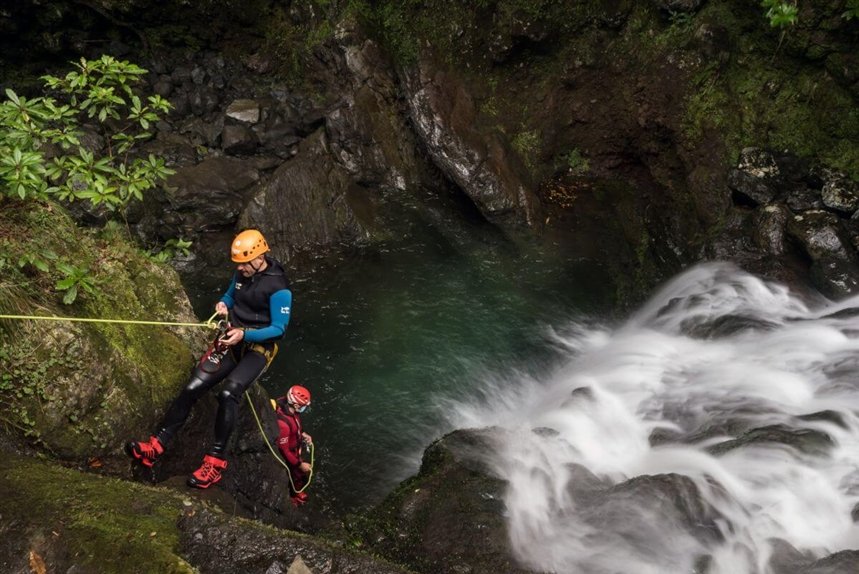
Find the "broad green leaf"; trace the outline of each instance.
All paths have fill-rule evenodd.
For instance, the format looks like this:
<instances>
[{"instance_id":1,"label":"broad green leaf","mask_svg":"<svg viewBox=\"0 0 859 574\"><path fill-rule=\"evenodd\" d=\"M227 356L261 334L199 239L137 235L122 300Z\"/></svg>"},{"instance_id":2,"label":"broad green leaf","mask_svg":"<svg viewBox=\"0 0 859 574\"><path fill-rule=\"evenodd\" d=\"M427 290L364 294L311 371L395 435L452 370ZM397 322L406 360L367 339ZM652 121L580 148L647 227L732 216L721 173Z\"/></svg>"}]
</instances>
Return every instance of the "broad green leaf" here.
<instances>
[{"instance_id":1,"label":"broad green leaf","mask_svg":"<svg viewBox=\"0 0 859 574\"><path fill-rule=\"evenodd\" d=\"M73 303L77 297L78 291L76 286L73 286L67 290L63 298L63 303L68 305Z\"/></svg>"},{"instance_id":2,"label":"broad green leaf","mask_svg":"<svg viewBox=\"0 0 859 574\"><path fill-rule=\"evenodd\" d=\"M7 88L5 92L8 98L16 104L19 104L19 99L15 92L11 89Z\"/></svg>"},{"instance_id":3,"label":"broad green leaf","mask_svg":"<svg viewBox=\"0 0 859 574\"><path fill-rule=\"evenodd\" d=\"M58 281L55 286L55 290L66 290L72 287L76 282L76 278L70 276Z\"/></svg>"}]
</instances>

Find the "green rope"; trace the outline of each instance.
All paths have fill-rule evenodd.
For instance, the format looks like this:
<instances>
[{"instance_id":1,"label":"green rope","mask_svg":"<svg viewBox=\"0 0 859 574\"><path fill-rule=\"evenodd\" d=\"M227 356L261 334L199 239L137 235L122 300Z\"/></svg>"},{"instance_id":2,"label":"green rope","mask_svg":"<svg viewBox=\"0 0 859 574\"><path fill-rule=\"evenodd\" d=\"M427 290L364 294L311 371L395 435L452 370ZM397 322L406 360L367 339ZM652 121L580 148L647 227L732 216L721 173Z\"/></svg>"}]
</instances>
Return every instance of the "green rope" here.
<instances>
[{"instance_id":1,"label":"green rope","mask_svg":"<svg viewBox=\"0 0 859 574\"><path fill-rule=\"evenodd\" d=\"M248 402L261 434L266 444L274 457L287 471L289 482L292 489L296 494L301 493L309 487L313 476L313 470L315 454L314 442L310 442L310 461L311 469L308 475L308 479L306 483L300 490L296 488L288 465L276 452L272 446L262 426L262 424L251 399L248 393L244 393Z\"/></svg>"},{"instance_id":2,"label":"green rope","mask_svg":"<svg viewBox=\"0 0 859 574\"><path fill-rule=\"evenodd\" d=\"M204 323L174 322L135 320L119 319L86 318L76 317L45 316L32 315L10 315L0 314L0 319L31 320L44 320L55 321L78 322L103 323L133 324L146 325L176 326L216 328L217 324L212 321L217 316L217 312Z\"/></svg>"}]
</instances>

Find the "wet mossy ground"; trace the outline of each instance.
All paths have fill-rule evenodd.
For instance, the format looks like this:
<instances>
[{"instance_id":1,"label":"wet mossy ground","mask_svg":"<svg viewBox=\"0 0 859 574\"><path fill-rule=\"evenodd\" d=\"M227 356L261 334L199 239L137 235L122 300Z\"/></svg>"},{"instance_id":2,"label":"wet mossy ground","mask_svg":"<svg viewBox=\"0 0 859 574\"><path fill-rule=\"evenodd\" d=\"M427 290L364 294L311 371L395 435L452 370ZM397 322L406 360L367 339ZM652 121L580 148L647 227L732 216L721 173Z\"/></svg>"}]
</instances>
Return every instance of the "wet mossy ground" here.
<instances>
[{"instance_id":1,"label":"wet mossy ground","mask_svg":"<svg viewBox=\"0 0 859 574\"><path fill-rule=\"evenodd\" d=\"M179 554L179 536L177 522L188 504L179 494L126 481L86 474L32 458L4 455L0 460L0 485L7 495L0 497L0 534L0 571L23 571L36 560L43 562L49 572L64 572L74 565L76 572L110 574L145 573L172 574L196 572Z\"/></svg>"},{"instance_id":2,"label":"wet mossy ground","mask_svg":"<svg viewBox=\"0 0 859 574\"><path fill-rule=\"evenodd\" d=\"M0 572L74 572L78 574L131 574L264 573L294 571L290 567L296 563L306 564L312 572L372 572L382 574L407 574L407 569L325 540L279 529L237 516L228 496L216 487L207 491L191 490L184 492L165 486L150 486L63 467L51 462L4 452L0 462L0 546Z\"/></svg>"}]
</instances>

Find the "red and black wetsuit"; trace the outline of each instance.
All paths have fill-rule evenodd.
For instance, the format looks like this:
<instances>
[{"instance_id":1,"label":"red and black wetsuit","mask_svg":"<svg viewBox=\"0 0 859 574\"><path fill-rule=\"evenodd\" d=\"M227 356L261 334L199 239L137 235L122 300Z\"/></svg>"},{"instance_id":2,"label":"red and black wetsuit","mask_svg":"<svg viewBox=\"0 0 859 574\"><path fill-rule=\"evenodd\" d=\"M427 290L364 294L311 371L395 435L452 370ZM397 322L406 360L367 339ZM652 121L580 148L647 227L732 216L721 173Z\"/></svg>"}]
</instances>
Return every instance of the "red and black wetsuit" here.
<instances>
[{"instance_id":1,"label":"red and black wetsuit","mask_svg":"<svg viewBox=\"0 0 859 574\"><path fill-rule=\"evenodd\" d=\"M295 494L292 490L293 484L295 489L300 490L306 484L308 475L300 469L301 462L301 448L303 444L301 419L297 413L289 413L288 408L279 404L276 413L280 433L277 441L278 447L288 465L292 480L290 485L291 495Z\"/></svg>"}]
</instances>

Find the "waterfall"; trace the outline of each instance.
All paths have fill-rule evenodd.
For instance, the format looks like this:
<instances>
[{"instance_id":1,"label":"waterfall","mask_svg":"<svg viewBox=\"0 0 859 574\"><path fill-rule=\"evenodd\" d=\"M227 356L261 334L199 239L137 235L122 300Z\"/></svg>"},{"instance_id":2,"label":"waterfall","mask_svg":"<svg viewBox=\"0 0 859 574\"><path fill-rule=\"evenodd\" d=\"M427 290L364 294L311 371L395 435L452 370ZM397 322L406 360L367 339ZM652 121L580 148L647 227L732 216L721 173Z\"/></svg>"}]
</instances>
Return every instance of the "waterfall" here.
<instances>
[{"instance_id":1,"label":"waterfall","mask_svg":"<svg viewBox=\"0 0 859 574\"><path fill-rule=\"evenodd\" d=\"M498 426L504 434L503 446L489 456L493 469L507 482L506 503L512 548L524 565L539 572L669 574L687 572L714 574L770 573L781 560L811 561L842 549L859 547L859 532L851 517L859 492L859 296L836 304L825 300L805 301L786 287L754 277L726 263L699 265L675 278L623 324L614 328L586 323L556 327L548 340L561 351L564 362L541 381L508 372L487 380L479 397L455 404L451 422L456 428Z\"/></svg>"}]
</instances>

